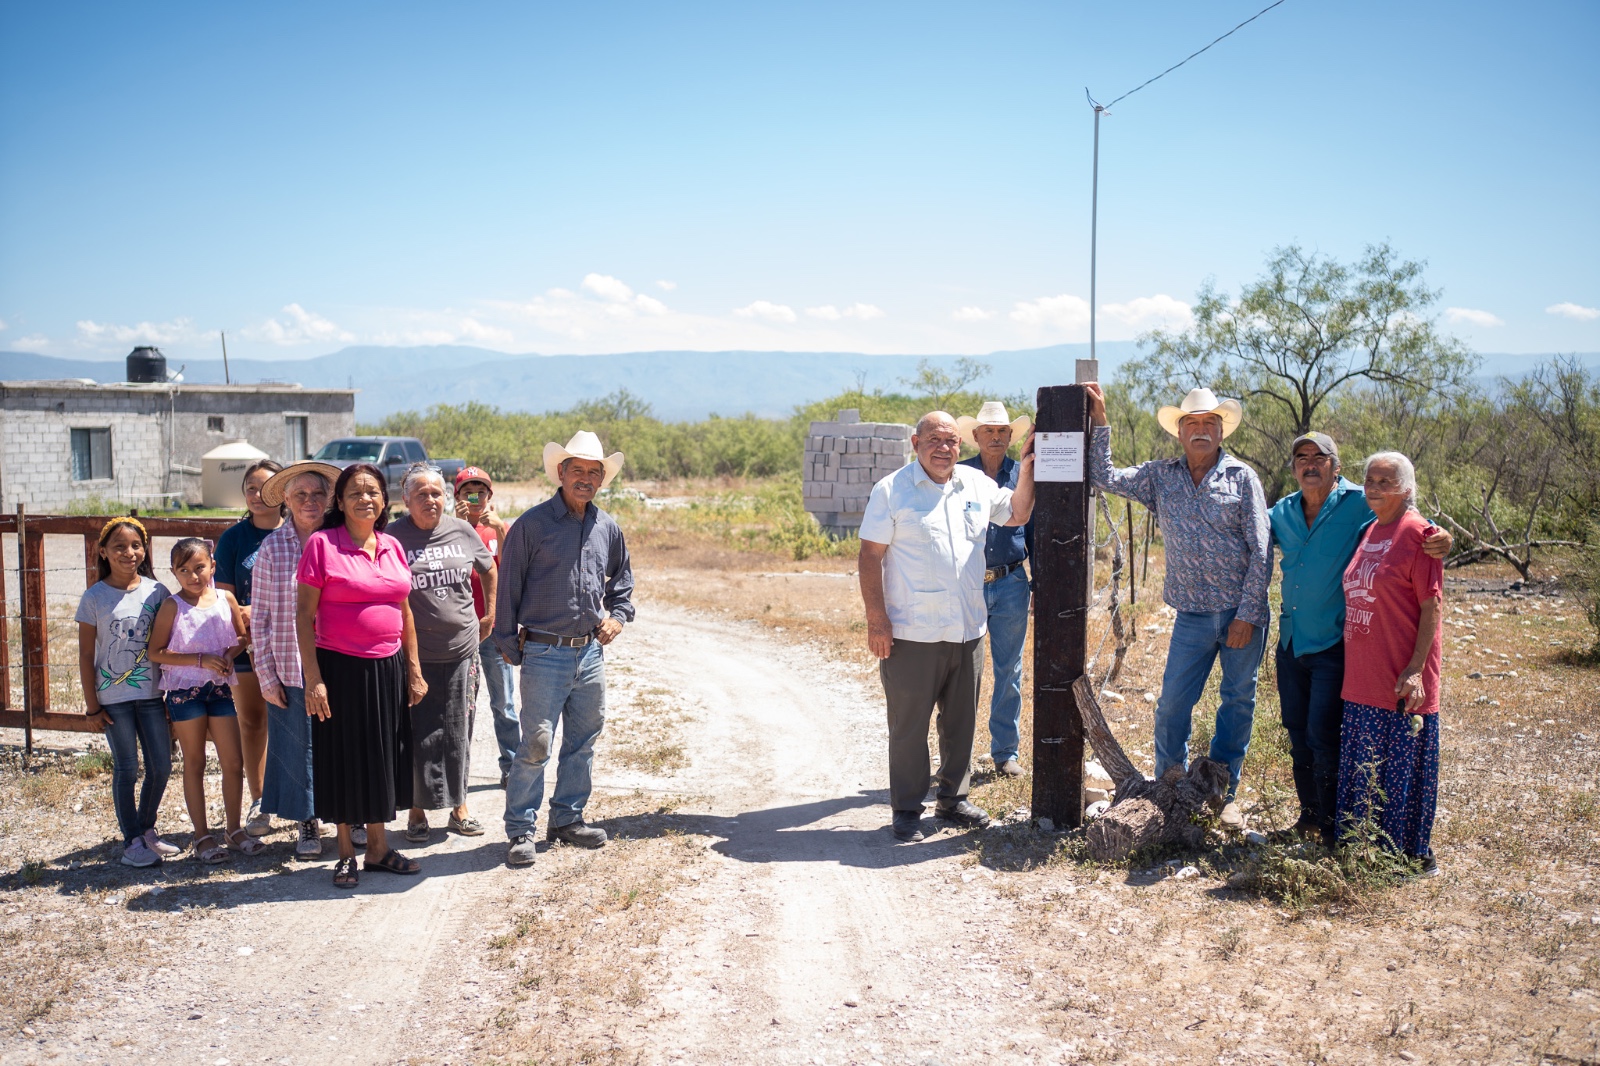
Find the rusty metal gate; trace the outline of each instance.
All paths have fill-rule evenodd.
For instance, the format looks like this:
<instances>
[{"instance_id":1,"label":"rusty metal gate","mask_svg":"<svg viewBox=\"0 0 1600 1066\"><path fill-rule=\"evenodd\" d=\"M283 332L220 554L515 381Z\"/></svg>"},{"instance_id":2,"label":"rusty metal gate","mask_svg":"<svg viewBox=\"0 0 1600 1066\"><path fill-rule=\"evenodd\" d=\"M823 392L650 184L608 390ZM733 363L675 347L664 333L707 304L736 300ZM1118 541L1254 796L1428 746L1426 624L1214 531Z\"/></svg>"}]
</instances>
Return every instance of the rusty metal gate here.
<instances>
[{"instance_id":1,"label":"rusty metal gate","mask_svg":"<svg viewBox=\"0 0 1600 1066\"><path fill-rule=\"evenodd\" d=\"M13 616L6 601L6 569L0 566L0 726L25 730L25 746L31 751L33 729L93 732L80 705L72 709L51 710L48 614L44 536L51 534L79 535L84 545L83 590L97 581L97 537L109 516L27 515L20 504L15 514L0 514L0 536L14 534L17 540L19 608ZM138 516L152 538L197 536L214 540L238 520L233 518L166 518ZM13 624L20 627L20 662L13 663L9 641ZM12 681L20 676L21 701L13 701Z\"/></svg>"}]
</instances>

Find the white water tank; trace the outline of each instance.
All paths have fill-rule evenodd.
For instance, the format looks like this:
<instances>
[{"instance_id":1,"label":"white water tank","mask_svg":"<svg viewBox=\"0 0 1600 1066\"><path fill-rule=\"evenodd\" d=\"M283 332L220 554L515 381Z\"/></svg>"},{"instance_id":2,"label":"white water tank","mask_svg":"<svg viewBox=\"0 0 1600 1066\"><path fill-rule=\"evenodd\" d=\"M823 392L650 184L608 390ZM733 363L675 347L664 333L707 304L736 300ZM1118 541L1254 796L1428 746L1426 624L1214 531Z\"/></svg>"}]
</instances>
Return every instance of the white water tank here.
<instances>
[{"instance_id":1,"label":"white water tank","mask_svg":"<svg viewBox=\"0 0 1600 1066\"><path fill-rule=\"evenodd\" d=\"M270 458L268 454L242 439L218 446L201 457L201 486L203 506L210 508L243 508L244 502L241 484L245 470L255 462Z\"/></svg>"}]
</instances>

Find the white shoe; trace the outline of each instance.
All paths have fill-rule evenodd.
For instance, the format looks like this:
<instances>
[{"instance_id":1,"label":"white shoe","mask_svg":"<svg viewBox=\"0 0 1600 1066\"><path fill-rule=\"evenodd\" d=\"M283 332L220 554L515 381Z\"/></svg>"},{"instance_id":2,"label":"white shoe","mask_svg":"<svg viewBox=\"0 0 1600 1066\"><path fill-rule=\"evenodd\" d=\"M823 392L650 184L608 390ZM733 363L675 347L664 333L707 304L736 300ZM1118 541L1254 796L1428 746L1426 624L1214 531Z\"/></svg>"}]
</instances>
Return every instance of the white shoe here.
<instances>
[{"instance_id":1,"label":"white shoe","mask_svg":"<svg viewBox=\"0 0 1600 1066\"><path fill-rule=\"evenodd\" d=\"M147 848L157 855L163 858L177 855L181 853L180 848L161 839L153 828L145 832L141 839Z\"/></svg>"},{"instance_id":2,"label":"white shoe","mask_svg":"<svg viewBox=\"0 0 1600 1066\"><path fill-rule=\"evenodd\" d=\"M352 843L355 847L366 848L368 841L368 836L366 828L364 825L350 827L350 835Z\"/></svg>"},{"instance_id":3,"label":"white shoe","mask_svg":"<svg viewBox=\"0 0 1600 1066\"><path fill-rule=\"evenodd\" d=\"M273 820L271 815L261 811L261 801L258 799L251 804L245 827L247 833L253 837L262 837L273 831Z\"/></svg>"},{"instance_id":4,"label":"white shoe","mask_svg":"<svg viewBox=\"0 0 1600 1066\"><path fill-rule=\"evenodd\" d=\"M147 867L160 864L162 858L147 847L143 839L139 838L125 848L120 859L121 864L133 867Z\"/></svg>"},{"instance_id":5,"label":"white shoe","mask_svg":"<svg viewBox=\"0 0 1600 1066\"><path fill-rule=\"evenodd\" d=\"M314 860L322 855L321 822L315 818L297 823L299 835L295 850L296 858L302 860Z\"/></svg>"},{"instance_id":6,"label":"white shoe","mask_svg":"<svg viewBox=\"0 0 1600 1066\"><path fill-rule=\"evenodd\" d=\"M1219 816L1219 820L1223 826L1236 831L1242 830L1245 823L1244 817L1236 802L1230 800L1224 806Z\"/></svg>"}]
</instances>

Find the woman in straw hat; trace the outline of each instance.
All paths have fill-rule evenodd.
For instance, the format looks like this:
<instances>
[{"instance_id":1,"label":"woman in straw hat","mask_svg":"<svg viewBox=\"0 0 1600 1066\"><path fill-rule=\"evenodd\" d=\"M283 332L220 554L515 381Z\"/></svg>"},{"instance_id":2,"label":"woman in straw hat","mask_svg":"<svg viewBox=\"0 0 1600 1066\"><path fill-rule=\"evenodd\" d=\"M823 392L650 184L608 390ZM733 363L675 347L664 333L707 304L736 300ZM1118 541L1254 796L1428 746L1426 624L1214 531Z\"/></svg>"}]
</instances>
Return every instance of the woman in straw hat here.
<instances>
[{"instance_id":1,"label":"woman in straw hat","mask_svg":"<svg viewBox=\"0 0 1600 1066\"><path fill-rule=\"evenodd\" d=\"M604 829L586 825L582 816L590 794L593 745L604 724L604 668L602 651L634 617L631 564L622 532L613 519L593 503L596 494L613 480L625 459L620 451L606 456L594 433L580 430L564 447L551 441L544 448L545 473L560 486L555 496L521 514L508 533L503 551L493 637L507 662L520 668L521 740L507 782L505 823L509 866L525 866L535 861L535 813L543 800L545 771L558 721L563 735L548 819L547 839L595 849L608 841Z\"/></svg>"},{"instance_id":2,"label":"woman in straw hat","mask_svg":"<svg viewBox=\"0 0 1600 1066\"><path fill-rule=\"evenodd\" d=\"M1235 798L1252 730L1257 676L1269 619L1267 596L1270 573L1268 512L1259 480L1252 467L1222 450L1222 442L1242 422L1242 405L1234 399L1219 400L1209 388L1193 388L1178 406L1163 406L1156 415L1161 426L1182 444L1183 455L1116 470L1112 464L1104 395L1098 383L1088 383L1091 420L1090 477L1095 487L1139 502L1159 515L1166 552L1163 598L1176 612L1155 720L1156 776L1187 764L1192 712L1219 657L1222 665L1220 700L1209 757L1229 766L1230 783L1221 813L1224 826L1242 830L1244 820Z\"/></svg>"}]
</instances>

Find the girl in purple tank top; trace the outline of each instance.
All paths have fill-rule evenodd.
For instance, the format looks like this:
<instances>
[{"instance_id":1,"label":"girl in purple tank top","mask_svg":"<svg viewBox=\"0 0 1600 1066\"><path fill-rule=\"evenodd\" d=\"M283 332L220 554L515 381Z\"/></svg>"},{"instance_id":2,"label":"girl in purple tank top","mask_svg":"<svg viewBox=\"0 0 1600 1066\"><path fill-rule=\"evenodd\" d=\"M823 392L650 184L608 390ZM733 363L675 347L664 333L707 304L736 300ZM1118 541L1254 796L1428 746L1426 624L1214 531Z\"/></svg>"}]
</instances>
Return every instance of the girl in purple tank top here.
<instances>
[{"instance_id":1,"label":"girl in purple tank top","mask_svg":"<svg viewBox=\"0 0 1600 1066\"><path fill-rule=\"evenodd\" d=\"M211 581L215 568L211 543L197 538L184 538L171 549L171 570L182 590L161 605L150 636L150 659L162 665L160 686L182 755L185 799L195 835L191 847L196 858L205 863L220 863L228 854L208 826L204 781L207 737L214 743L222 771L222 789L227 823L226 848L250 856L266 847L240 827L243 771L241 740L230 684L235 680L233 661L248 643L242 610L231 593L216 589Z\"/></svg>"}]
</instances>

